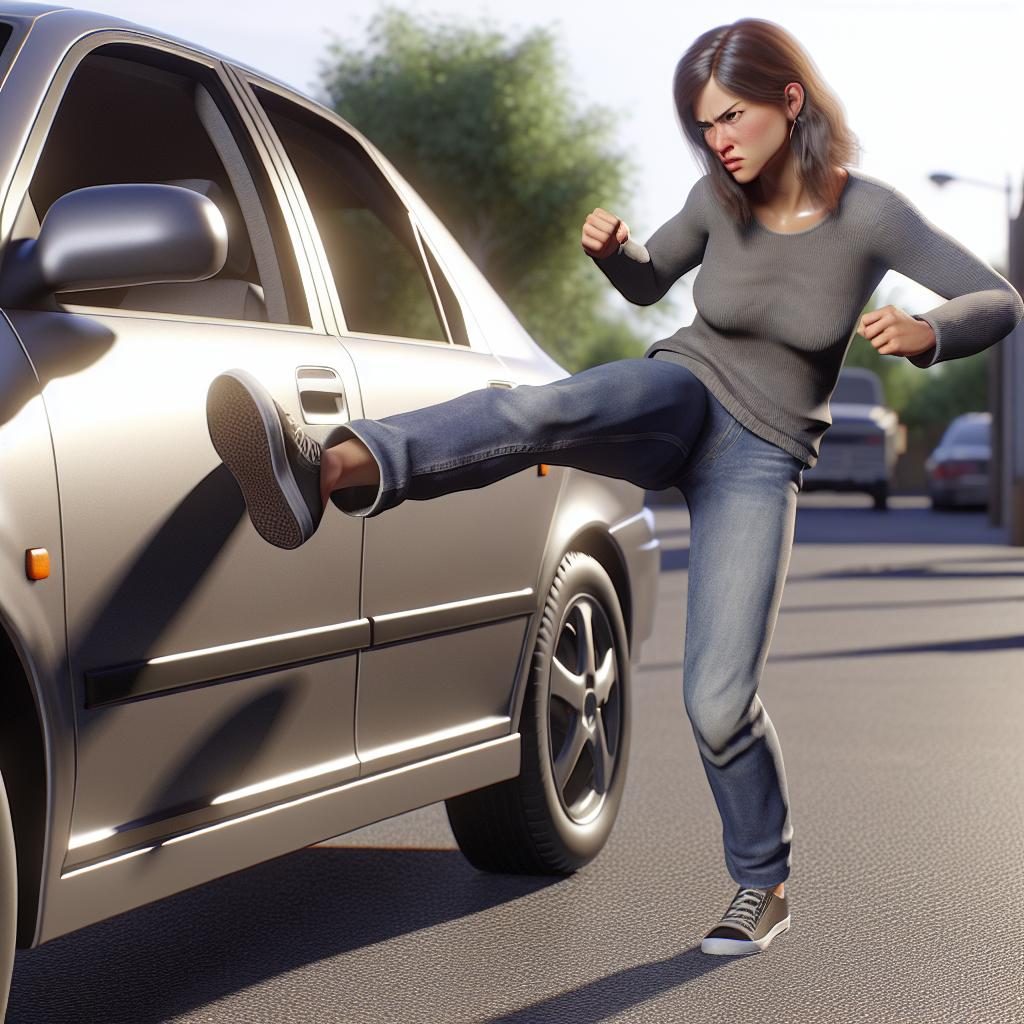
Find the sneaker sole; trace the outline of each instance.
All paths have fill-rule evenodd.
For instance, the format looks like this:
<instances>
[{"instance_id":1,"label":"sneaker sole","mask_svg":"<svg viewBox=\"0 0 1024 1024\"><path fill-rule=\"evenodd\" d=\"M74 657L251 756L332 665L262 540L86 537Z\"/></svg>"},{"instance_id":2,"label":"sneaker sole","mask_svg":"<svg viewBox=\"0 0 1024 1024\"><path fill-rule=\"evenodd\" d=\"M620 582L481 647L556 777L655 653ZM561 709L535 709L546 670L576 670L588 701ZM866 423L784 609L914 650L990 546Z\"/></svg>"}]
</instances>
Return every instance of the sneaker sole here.
<instances>
[{"instance_id":1,"label":"sneaker sole","mask_svg":"<svg viewBox=\"0 0 1024 1024\"><path fill-rule=\"evenodd\" d=\"M704 938L701 945L701 952L716 955L733 955L759 952L765 950L775 936L789 930L792 916L788 915L780 921L761 939L744 940L719 937L711 938Z\"/></svg>"},{"instance_id":2,"label":"sneaker sole","mask_svg":"<svg viewBox=\"0 0 1024 1024\"><path fill-rule=\"evenodd\" d=\"M211 440L218 455L239 483L251 522L262 538L276 547L293 550L314 534L312 518L289 466L281 424L273 404L268 408L265 399L243 374L233 371L217 378L209 389L207 400L207 420Z\"/></svg>"}]
</instances>

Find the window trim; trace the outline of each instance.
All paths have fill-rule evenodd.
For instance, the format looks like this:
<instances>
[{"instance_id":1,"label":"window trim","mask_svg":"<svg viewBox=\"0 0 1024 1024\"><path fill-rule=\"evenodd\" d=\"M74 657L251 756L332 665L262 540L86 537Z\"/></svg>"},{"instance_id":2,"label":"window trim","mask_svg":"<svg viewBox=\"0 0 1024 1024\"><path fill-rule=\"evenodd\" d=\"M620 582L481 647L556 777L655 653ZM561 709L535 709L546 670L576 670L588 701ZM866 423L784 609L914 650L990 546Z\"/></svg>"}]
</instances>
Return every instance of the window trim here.
<instances>
[{"instance_id":1,"label":"window trim","mask_svg":"<svg viewBox=\"0 0 1024 1024\"><path fill-rule=\"evenodd\" d=\"M7 251L18 214L38 165L44 147L70 82L82 62L96 50L112 44L123 44L169 54L211 72L216 78L261 165L279 207L286 229L285 243L291 245L298 272L296 298L304 301L310 325L151 311L135 311L125 308L61 303L62 311L108 316L138 317L245 326L268 330L290 330L309 333L327 333L319 301L314 303L310 288L312 277L305 248L295 242L298 236L291 206L282 193L279 180L263 153L263 141L255 126L246 119L247 110L223 61L205 52L141 31L121 29L99 29L85 35L68 48L51 75L39 102L0 210L0 251ZM252 175L250 163L246 159L246 167ZM201 84L201 74L194 79Z\"/></svg>"},{"instance_id":2,"label":"window trim","mask_svg":"<svg viewBox=\"0 0 1024 1024\"><path fill-rule=\"evenodd\" d=\"M412 212L406 209L407 216L419 256L421 265L424 270L437 316L450 345L456 344L439 288L431 269L427 256L425 239L417 219Z\"/></svg>"},{"instance_id":3,"label":"window trim","mask_svg":"<svg viewBox=\"0 0 1024 1024\"><path fill-rule=\"evenodd\" d=\"M454 286L452 276L445 267L434 245L430 240L420 218L411 210L409 214L423 257L440 312L451 342L456 347L462 349L472 348L465 303ZM466 338L466 344L456 340L455 333L451 328L451 319L434 270L434 264L454 299L457 307L457 312L462 323L462 332Z\"/></svg>"},{"instance_id":4,"label":"window trim","mask_svg":"<svg viewBox=\"0 0 1024 1024\"><path fill-rule=\"evenodd\" d=\"M267 143L275 148L289 178L296 205L296 213L305 220L311 246L316 256L335 321L335 330L340 338L348 335L492 354L489 348L481 343L470 328L469 304L433 244L415 212L406 201L402 184L396 181L390 169L379 157L371 143L335 112L298 92L245 66L226 61L227 70L236 78L267 137ZM442 303L438 306L439 318L448 341L357 331L349 328L320 235L300 182L283 145L255 92L256 88L263 89L312 113L346 135L362 152L382 176L409 217L413 232L419 243L427 247L456 299L466 330L468 346L455 342ZM436 304L440 303L439 291L428 261L421 252L420 258L424 274Z\"/></svg>"}]
</instances>

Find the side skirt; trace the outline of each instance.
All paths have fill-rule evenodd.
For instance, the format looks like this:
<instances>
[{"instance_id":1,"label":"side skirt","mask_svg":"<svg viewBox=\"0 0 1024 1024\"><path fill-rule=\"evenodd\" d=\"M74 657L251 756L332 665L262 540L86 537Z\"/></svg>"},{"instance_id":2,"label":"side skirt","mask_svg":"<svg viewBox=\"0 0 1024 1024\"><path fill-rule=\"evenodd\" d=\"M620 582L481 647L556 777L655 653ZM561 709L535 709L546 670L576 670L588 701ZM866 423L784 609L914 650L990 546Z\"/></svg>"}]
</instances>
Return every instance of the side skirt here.
<instances>
[{"instance_id":1,"label":"side skirt","mask_svg":"<svg viewBox=\"0 0 1024 1024\"><path fill-rule=\"evenodd\" d=\"M515 776L520 772L520 736L518 732L423 761L333 786L188 832L167 837L85 868L66 873L47 888L49 897L42 911L36 944L197 885L395 815Z\"/></svg>"}]
</instances>

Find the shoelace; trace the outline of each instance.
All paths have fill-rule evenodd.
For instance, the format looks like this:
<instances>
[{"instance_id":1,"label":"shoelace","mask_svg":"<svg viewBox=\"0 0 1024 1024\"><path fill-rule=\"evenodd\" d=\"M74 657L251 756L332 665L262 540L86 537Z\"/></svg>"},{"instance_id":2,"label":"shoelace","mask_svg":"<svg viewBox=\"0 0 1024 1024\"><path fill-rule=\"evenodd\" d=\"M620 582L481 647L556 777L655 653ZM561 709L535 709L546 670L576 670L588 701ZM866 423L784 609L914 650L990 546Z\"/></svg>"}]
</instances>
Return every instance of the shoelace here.
<instances>
[{"instance_id":1,"label":"shoelace","mask_svg":"<svg viewBox=\"0 0 1024 1024\"><path fill-rule=\"evenodd\" d=\"M738 891L722 920L723 925L731 920L740 923L750 930L753 930L755 923L755 912L766 896L765 891L755 888L748 888L744 887Z\"/></svg>"},{"instance_id":2,"label":"shoelace","mask_svg":"<svg viewBox=\"0 0 1024 1024\"><path fill-rule=\"evenodd\" d=\"M288 413L282 410L290 430L292 438L302 455L313 465L319 465L321 460L321 445L312 438L307 435Z\"/></svg>"}]
</instances>

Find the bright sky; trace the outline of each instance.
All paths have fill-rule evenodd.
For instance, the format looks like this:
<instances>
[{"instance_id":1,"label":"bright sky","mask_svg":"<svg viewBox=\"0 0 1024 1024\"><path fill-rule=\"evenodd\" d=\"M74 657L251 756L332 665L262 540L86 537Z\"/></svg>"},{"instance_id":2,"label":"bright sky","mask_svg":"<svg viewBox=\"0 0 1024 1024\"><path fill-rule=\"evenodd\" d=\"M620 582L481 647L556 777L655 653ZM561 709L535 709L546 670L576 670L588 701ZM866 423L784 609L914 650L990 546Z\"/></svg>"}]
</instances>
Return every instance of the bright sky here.
<instances>
[{"instance_id":1,"label":"bright sky","mask_svg":"<svg viewBox=\"0 0 1024 1024\"><path fill-rule=\"evenodd\" d=\"M1013 209L1019 209L1024 168L1024 129L1019 105L1020 41L1024 36L1024 5L1017 0L754 0L687 5L677 0L516 0L402 0L401 8L420 16L488 21L515 37L538 25L553 28L562 46L579 103L606 105L619 113L616 141L631 151L640 170L630 208L614 210L644 239L677 210L700 172L675 123L670 82L676 61L699 33L742 17L761 17L782 25L797 38L840 99L863 150L858 167L903 191L929 219L965 244L982 259L1006 271L1006 183L1011 180ZM99 10L190 40L257 67L307 93L315 92L318 65L331 35L361 43L377 0L289 0L287 6L262 0L214 3L209 0L100 0L71 6ZM936 304L933 294L891 273L880 288L910 312L920 312ZM936 170L986 182L995 188L955 182L940 189L927 179ZM682 294L673 321L688 302Z\"/></svg>"}]
</instances>

